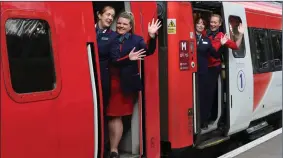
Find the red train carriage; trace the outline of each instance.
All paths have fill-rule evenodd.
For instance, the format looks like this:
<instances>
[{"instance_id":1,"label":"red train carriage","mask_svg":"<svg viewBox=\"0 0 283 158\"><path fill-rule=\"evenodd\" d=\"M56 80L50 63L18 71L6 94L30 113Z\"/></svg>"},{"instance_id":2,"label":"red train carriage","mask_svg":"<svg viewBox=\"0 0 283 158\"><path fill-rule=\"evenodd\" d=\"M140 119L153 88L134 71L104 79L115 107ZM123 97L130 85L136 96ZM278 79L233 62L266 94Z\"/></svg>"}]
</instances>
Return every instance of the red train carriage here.
<instances>
[{"instance_id":1,"label":"red train carriage","mask_svg":"<svg viewBox=\"0 0 283 158\"><path fill-rule=\"evenodd\" d=\"M118 13L124 10L133 12L136 20L136 33L146 38L147 24L153 17L162 20L163 26L160 30L158 40L159 46L154 55L140 63L141 72L145 88L135 106L134 113L129 122L120 147L125 156L129 155L139 157L158 158L167 152L174 151L188 147L196 147L201 149L225 141L235 134L245 131L251 134L257 129L263 129L272 123L271 119L278 119L276 114L280 114L282 102L281 84L282 64L282 40L281 5L267 2L130 2L0 2L1 16L1 119L1 157L6 158L26 157L33 158L37 157L48 158L77 158L102 157L103 150L103 117L101 112L103 107L99 69L95 29L95 15L97 7L105 4L112 5ZM196 78L197 68L197 57L193 18L200 15L208 19L211 13L217 13L222 15L224 21L222 30L231 34L240 21L246 28L242 45L240 51L225 50L223 57L223 73L219 79L218 90L218 100L215 106L218 115L216 120L210 125L208 130L202 131L199 126L199 113Z\"/></svg>"}]
</instances>

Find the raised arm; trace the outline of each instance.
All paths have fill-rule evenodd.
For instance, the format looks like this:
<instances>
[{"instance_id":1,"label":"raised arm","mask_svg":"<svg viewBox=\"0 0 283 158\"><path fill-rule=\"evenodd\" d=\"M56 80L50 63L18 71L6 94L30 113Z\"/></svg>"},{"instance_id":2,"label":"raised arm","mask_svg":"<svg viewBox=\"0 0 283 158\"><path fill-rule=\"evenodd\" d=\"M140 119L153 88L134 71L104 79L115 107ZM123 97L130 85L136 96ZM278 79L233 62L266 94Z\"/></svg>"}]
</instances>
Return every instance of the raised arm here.
<instances>
[{"instance_id":1,"label":"raised arm","mask_svg":"<svg viewBox=\"0 0 283 158\"><path fill-rule=\"evenodd\" d=\"M157 37L156 37L158 35L155 35L155 37L152 38L153 37L149 37L149 39L146 44L144 40L142 37L139 43L139 47L142 49L144 49L146 53L144 54L147 56L151 55L155 52L157 43L156 41Z\"/></svg>"},{"instance_id":2,"label":"raised arm","mask_svg":"<svg viewBox=\"0 0 283 158\"><path fill-rule=\"evenodd\" d=\"M153 18L151 24L149 21L148 26L148 31L149 37L147 43L145 43L144 39L141 39L139 43L140 48L145 50L147 56L151 55L155 52L156 48L157 33L159 28L162 26L160 21L157 19L155 22Z\"/></svg>"},{"instance_id":3,"label":"raised arm","mask_svg":"<svg viewBox=\"0 0 283 158\"><path fill-rule=\"evenodd\" d=\"M239 48L240 48L240 44L241 45L244 32L244 28L242 24L241 22L238 27L239 36L238 34L236 44L238 47Z\"/></svg>"},{"instance_id":4,"label":"raised arm","mask_svg":"<svg viewBox=\"0 0 283 158\"><path fill-rule=\"evenodd\" d=\"M239 49L237 45L234 41L230 40L230 37L229 39L228 34L223 35L225 36L221 35L221 41L220 39L221 45L224 45L231 49L236 50L238 50Z\"/></svg>"},{"instance_id":5,"label":"raised arm","mask_svg":"<svg viewBox=\"0 0 283 158\"><path fill-rule=\"evenodd\" d=\"M243 28L242 23L240 23L238 27L238 31L239 33L236 39L238 40L235 42L229 39L228 35L226 33L225 36L221 38L221 44L227 46L229 48L234 49L232 50L237 50L239 49L242 42L242 40L244 32L244 26Z\"/></svg>"}]
</instances>

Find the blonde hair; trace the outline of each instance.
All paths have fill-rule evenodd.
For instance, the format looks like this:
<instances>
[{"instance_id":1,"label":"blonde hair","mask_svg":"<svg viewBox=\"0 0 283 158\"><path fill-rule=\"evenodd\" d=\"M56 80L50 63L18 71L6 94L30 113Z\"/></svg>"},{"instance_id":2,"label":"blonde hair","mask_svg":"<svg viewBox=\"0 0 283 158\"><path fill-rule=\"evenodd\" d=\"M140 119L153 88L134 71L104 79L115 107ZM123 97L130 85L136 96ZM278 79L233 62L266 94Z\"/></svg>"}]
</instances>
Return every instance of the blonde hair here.
<instances>
[{"instance_id":1,"label":"blonde hair","mask_svg":"<svg viewBox=\"0 0 283 158\"><path fill-rule=\"evenodd\" d=\"M133 28L129 31L133 34L135 30L135 21L134 16L132 12L125 11L121 13L120 13L118 17L119 19L120 17L123 18L128 19L130 22L130 26Z\"/></svg>"},{"instance_id":2,"label":"blonde hair","mask_svg":"<svg viewBox=\"0 0 283 158\"><path fill-rule=\"evenodd\" d=\"M212 13L211 18L214 17L218 17L220 25L222 22L222 17L218 14L213 14Z\"/></svg>"}]
</instances>

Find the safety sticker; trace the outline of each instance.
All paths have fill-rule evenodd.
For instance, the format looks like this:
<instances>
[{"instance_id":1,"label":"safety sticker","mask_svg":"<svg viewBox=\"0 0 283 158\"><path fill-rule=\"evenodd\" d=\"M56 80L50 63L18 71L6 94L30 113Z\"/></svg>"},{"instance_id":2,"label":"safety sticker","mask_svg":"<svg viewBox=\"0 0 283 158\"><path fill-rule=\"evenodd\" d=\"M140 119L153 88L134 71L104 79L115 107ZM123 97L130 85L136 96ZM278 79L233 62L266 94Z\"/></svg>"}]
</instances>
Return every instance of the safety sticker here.
<instances>
[{"instance_id":1,"label":"safety sticker","mask_svg":"<svg viewBox=\"0 0 283 158\"><path fill-rule=\"evenodd\" d=\"M167 32L169 34L176 34L176 19L167 19L167 25L168 23Z\"/></svg>"}]
</instances>

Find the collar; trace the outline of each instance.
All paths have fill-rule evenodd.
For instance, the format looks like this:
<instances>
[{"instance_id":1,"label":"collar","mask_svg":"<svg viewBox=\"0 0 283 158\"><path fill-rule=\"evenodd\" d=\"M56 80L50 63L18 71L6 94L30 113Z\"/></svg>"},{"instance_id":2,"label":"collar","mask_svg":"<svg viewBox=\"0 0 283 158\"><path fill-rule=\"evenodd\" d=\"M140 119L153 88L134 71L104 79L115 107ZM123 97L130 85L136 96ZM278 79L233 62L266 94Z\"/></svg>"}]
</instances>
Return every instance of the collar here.
<instances>
[{"instance_id":1,"label":"collar","mask_svg":"<svg viewBox=\"0 0 283 158\"><path fill-rule=\"evenodd\" d=\"M213 40L218 33L219 33L219 29L215 30L217 31L211 31L209 28L207 31L207 35L206 33L207 37L208 37L212 36Z\"/></svg>"},{"instance_id":2,"label":"collar","mask_svg":"<svg viewBox=\"0 0 283 158\"><path fill-rule=\"evenodd\" d=\"M96 32L98 36L99 34L109 32L109 30L112 30L108 28L109 29L100 29L98 25L96 24L95 23Z\"/></svg>"},{"instance_id":3,"label":"collar","mask_svg":"<svg viewBox=\"0 0 283 158\"><path fill-rule=\"evenodd\" d=\"M131 34L132 33L127 33L123 35L120 35L119 40L120 45L121 44L126 40L130 38Z\"/></svg>"}]
</instances>

